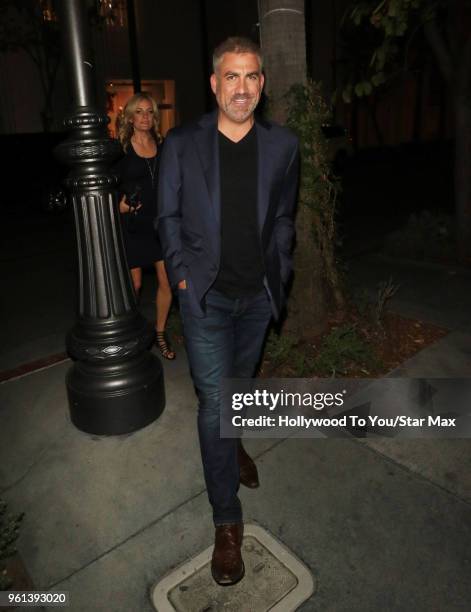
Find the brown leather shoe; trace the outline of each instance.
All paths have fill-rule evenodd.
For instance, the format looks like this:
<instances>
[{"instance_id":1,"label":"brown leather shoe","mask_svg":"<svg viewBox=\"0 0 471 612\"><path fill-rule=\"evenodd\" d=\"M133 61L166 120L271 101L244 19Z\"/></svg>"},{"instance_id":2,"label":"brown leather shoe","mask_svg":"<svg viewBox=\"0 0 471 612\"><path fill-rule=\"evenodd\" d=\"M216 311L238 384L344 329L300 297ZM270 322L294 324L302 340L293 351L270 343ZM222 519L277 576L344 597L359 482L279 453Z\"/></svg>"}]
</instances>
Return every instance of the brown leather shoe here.
<instances>
[{"instance_id":1,"label":"brown leather shoe","mask_svg":"<svg viewBox=\"0 0 471 612\"><path fill-rule=\"evenodd\" d=\"M260 486L257 469L255 463L247 453L239 440L238 447L238 460L240 475L240 483L249 488L256 488Z\"/></svg>"},{"instance_id":2,"label":"brown leather shoe","mask_svg":"<svg viewBox=\"0 0 471 612\"><path fill-rule=\"evenodd\" d=\"M212 557L211 568L212 575L214 579L219 585L224 586L232 585L240 581L244 577L245 569L241 553L241 547L243 535L243 523L236 523L218 526L217 525L215 535L215 545Z\"/></svg>"}]
</instances>

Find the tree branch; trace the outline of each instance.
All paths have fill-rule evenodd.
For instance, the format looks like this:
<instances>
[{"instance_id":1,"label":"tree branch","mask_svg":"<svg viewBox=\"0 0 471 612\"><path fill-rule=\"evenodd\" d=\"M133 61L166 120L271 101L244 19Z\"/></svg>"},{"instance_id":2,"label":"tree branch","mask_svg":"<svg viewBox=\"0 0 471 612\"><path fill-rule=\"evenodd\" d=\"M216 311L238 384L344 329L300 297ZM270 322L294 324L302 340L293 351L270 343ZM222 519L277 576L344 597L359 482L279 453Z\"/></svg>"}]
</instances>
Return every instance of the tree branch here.
<instances>
[{"instance_id":1,"label":"tree branch","mask_svg":"<svg viewBox=\"0 0 471 612\"><path fill-rule=\"evenodd\" d=\"M453 79L454 69L450 52L441 33L438 29L436 19L428 20L424 25L424 29L426 37L434 53L440 69L443 76L448 83L451 83Z\"/></svg>"}]
</instances>

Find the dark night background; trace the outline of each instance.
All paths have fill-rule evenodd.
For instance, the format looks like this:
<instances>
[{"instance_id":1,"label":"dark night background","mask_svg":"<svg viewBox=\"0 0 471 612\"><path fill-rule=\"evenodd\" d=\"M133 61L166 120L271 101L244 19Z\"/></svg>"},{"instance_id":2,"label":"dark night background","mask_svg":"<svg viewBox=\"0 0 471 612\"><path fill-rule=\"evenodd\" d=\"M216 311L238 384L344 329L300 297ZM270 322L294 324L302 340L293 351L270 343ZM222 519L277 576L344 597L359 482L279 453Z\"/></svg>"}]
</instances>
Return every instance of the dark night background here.
<instances>
[{"instance_id":1,"label":"dark night background","mask_svg":"<svg viewBox=\"0 0 471 612\"><path fill-rule=\"evenodd\" d=\"M339 103L334 109L329 136L333 170L342 180L342 191L337 210L338 254L346 258L381 249L399 244L403 255L416 248L417 237L434 240L435 235L445 242L452 233L451 222L453 207L453 160L452 123L442 80L429 53L424 53L409 72L376 95L347 104ZM37 68L25 51L18 48L0 54L0 77L4 85L0 95L0 137L4 154L2 164L2 248L5 262L14 261L20 253L28 275L34 265L47 267L44 248L70 264L70 274L74 274L75 252L71 207L61 212L54 209L61 182L67 171L54 159L53 148L67 136L60 126L70 104L64 61L60 61L52 94L47 133L44 120L45 102ZM209 88L211 53L215 45L229 35L238 34L258 39L258 10L256 0L229 2L213 0L159 2L152 0L134 0L138 65L143 87L159 97L164 131L173 125L193 119L213 107L213 98ZM112 13L99 13L101 3L87 2L96 11L90 15L91 43L95 65L95 87L98 104L109 111L111 134L114 127L114 117L132 92L133 69L125 0L116 0ZM330 99L336 87L340 87L350 53L338 31L349 0L305 1L306 51L308 73L314 79L322 82L326 98ZM31 290L44 296L46 318L55 329L58 312L45 299L56 283L52 274ZM54 24L53 1L43 0L40 4L44 20ZM9 270L6 274L18 281L18 270ZM29 321L28 307L25 303L23 321ZM452 248L445 244L444 256L449 257ZM398 242L395 237L397 230L405 232ZM7 333L13 343L15 334L12 330Z\"/></svg>"},{"instance_id":2,"label":"dark night background","mask_svg":"<svg viewBox=\"0 0 471 612\"><path fill-rule=\"evenodd\" d=\"M363 100L335 107L333 123L346 131L346 137L333 145L340 163L334 168L343 178L344 191L339 213L339 229L346 242L369 240L404 225L409 215L425 209L451 213L453 204L452 174L453 164L450 119L441 78L430 58L380 94L367 102ZM230 34L238 34L258 39L257 1L222 2L215 0L157 2L149 0L136 0L135 5L139 67L142 80L165 81L174 83L171 124L191 120L214 106L208 82L212 48ZM61 61L53 91L51 133L44 135L40 112L44 103L37 70L27 55L21 50L0 54L0 75L5 86L0 97L0 132L4 151L3 176L4 194L1 207L20 208L25 211L40 209L63 173L53 158L51 150L64 136L60 132L61 121L69 106L64 66ZM345 53L339 38L339 26L348 1L311 1L305 2L308 73L316 80L322 81L328 99L339 84L345 61ZM132 80L129 41L124 2L116 2L115 21L93 26L93 48L96 65L96 93L100 106L107 104L105 83ZM22 178L25 167L28 171L26 181ZM54 6L49 2L43 2L43 7Z\"/></svg>"},{"instance_id":3,"label":"dark night background","mask_svg":"<svg viewBox=\"0 0 471 612\"><path fill-rule=\"evenodd\" d=\"M214 543L214 533L196 436L196 400L175 307L167 328L178 357L175 361L162 360L167 404L159 419L130 435L91 435L71 422L70 373L80 361L67 356L65 337L75 324L109 330L110 316L77 317L79 268L72 205L65 206L61 182L68 172L54 157L53 148L68 137L61 126L71 101L53 0L0 0L0 13L9 6L31 6L47 47L37 47L36 63L20 44L25 23L15 28L16 43L6 49L0 22L0 142L1 146L0 297L0 553L4 546L1 499L16 517L24 512L13 565L22 589L64 590L70 593L70 611L151 612L150 592L155 582ZM325 309L334 343L315 339L300 345L278 336L287 366L297 365L301 377L308 353L331 356L328 376L342 384L342 361L351 359L344 349L356 333L374 330L381 374L361 365L360 375L387 385L394 378L411 381L411 397L426 414L439 414L434 379L456 382L454 390L468 389L471 376L471 269L456 257L454 234L454 115L449 91L423 38L415 36L408 68L370 95L334 106L331 124L324 126L332 171L342 180L337 212L336 265L347 300L356 310L345 331L329 303ZM300 606L299 612L456 612L470 609L471 443L460 431L440 432L440 439L408 431L342 439L252 439L245 442L260 471L260 491L240 490L245 520L258 523L298 557L315 579L315 592ZM162 131L201 115L215 105L208 85L212 47L231 34L259 38L258 0L81 0L88 9L97 107L110 115L109 132L114 136L115 120L139 73L143 90L153 93L160 106ZM343 83L363 46L362 34L349 38L340 31L348 0L305 0L304 7L308 75L321 82L327 100ZM98 240L82 240L91 253L82 268L103 271L103 201L90 206L82 199L82 209L99 213L90 224ZM137 310L150 322L155 318L155 272L147 270ZM198 589L206 599L195 610L222 610L197 582L194 590L175 586L176 593L191 598ZM307 304L306 332L315 326L319 291ZM459 28L469 33L471 1L449 0L449 5L467 9ZM297 282L303 286L301 272L324 274L309 251L308 265L298 266ZM53 75L57 59L57 76L47 104L48 78L41 80L38 65ZM95 382L84 376L85 404L94 402ZM92 299L104 285L90 281L81 283ZM128 281L116 249L105 251L121 268L120 281ZM135 32L127 26L130 2L135 9ZM127 414L134 418L137 402L127 396ZM248 570L246 586L262 565L258 560ZM124 336L116 334L105 347L114 351ZM446 416L454 416L454 396L447 396ZM268 563L258 575L279 574ZM149 384L134 385L128 376L133 390L145 393ZM118 394L114 386L110 405L115 412ZM122 316L118 334L133 320ZM368 401L359 407L365 414L372 408ZM398 414L406 402L399 394ZM267 372L282 382L286 375ZM132 62L135 39L138 62ZM0 554L0 585L4 560ZM136 377L144 370L133 366ZM283 0L284 8L296 0Z\"/></svg>"}]
</instances>

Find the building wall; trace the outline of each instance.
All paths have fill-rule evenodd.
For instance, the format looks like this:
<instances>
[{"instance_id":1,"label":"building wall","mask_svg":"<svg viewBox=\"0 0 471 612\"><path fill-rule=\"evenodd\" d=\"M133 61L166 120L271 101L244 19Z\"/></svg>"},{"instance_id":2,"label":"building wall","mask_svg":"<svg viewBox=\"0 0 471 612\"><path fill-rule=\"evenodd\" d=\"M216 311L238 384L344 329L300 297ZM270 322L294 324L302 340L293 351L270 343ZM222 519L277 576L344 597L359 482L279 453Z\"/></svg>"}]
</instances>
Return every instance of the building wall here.
<instances>
[{"instance_id":1,"label":"building wall","mask_svg":"<svg viewBox=\"0 0 471 612\"><path fill-rule=\"evenodd\" d=\"M179 119L183 121L197 117L204 111L204 79L200 7L200 2L193 0L172 0L172 2L159 2L155 0L135 0L137 38L141 79L146 80L174 80L176 88L176 106ZM101 43L97 42L99 49L102 80L125 79L132 78L127 29L108 29L103 32Z\"/></svg>"},{"instance_id":2,"label":"building wall","mask_svg":"<svg viewBox=\"0 0 471 612\"><path fill-rule=\"evenodd\" d=\"M201 30L200 2L193 0L173 0L169 3L155 0L135 0L141 78L149 80L171 79L175 81L178 119L183 121L197 117L206 109L205 82L209 75L205 74ZM18 133L39 132L43 129L40 112L43 104L43 96L36 67L24 52L2 54L0 64L0 77L3 86L0 91L0 132L5 133ZM106 97L105 86L106 80L132 78L127 28L114 28L104 27L93 31L93 55L95 63L95 87L98 107L104 109ZM56 86L54 96L54 107L56 119L53 129L60 130L62 118L70 106L70 89L63 71Z\"/></svg>"},{"instance_id":3,"label":"building wall","mask_svg":"<svg viewBox=\"0 0 471 612\"><path fill-rule=\"evenodd\" d=\"M450 112L443 94L443 83L437 70L433 69L434 63L432 57L429 66L423 66L421 71L415 71L404 74L368 97L355 100L350 104L343 104L340 94L334 113L334 121L348 128L356 147L361 148L382 145L394 145L415 140L420 141L428 141L448 138L452 136ZM341 92L342 84L345 80L345 52L339 45L338 32L342 20L346 12L351 6L350 0L306 0L306 36L308 69L313 79L323 83L325 96L328 101L335 90Z\"/></svg>"},{"instance_id":4,"label":"building wall","mask_svg":"<svg viewBox=\"0 0 471 612\"><path fill-rule=\"evenodd\" d=\"M35 66L24 51L21 50L0 55L0 77L2 85L0 92L0 104L1 120L0 127L1 133L10 133L21 132L30 133L39 132L43 130L40 112L43 105L44 98L38 72Z\"/></svg>"},{"instance_id":5,"label":"building wall","mask_svg":"<svg viewBox=\"0 0 471 612\"><path fill-rule=\"evenodd\" d=\"M197 117L214 105L213 96L209 88L209 76L211 69L211 53L215 45L230 35L244 35L258 40L258 0L172 0L168 2L157 0L135 0L141 79L146 80L167 80L175 82L176 122L180 123ZM0 54L0 133L39 132L43 129L40 112L43 106L43 94L36 68L25 52ZM315 80L323 82L325 94L328 100L335 87L341 85L340 72L343 66L339 63L336 34L349 0L306 0L306 23L307 57L311 75ZM93 52L95 67L95 88L98 107L105 110L106 102L105 83L111 80L132 79L127 28L105 27L95 28L93 34ZM393 144L409 140L418 129L412 125L417 85L406 80L377 101L377 121L384 135L384 144ZM358 137L356 144L360 146L373 146L377 144L377 135L371 120L371 108L364 107L372 101L360 101L357 113L352 113L350 106L338 106L336 121L350 128ZM430 97L429 86L423 88L422 117L419 137L427 139L442 137L448 132L443 126L443 104L437 96ZM55 129L61 129L61 121L71 102L63 63L54 94ZM352 116L357 124L352 126ZM429 78L436 82L436 75Z\"/></svg>"},{"instance_id":6,"label":"building wall","mask_svg":"<svg viewBox=\"0 0 471 612\"><path fill-rule=\"evenodd\" d=\"M140 75L143 80L171 80L175 82L177 123L196 118L211 107L213 98L209 88L210 60L214 46L229 35L246 35L256 40L258 36L257 23L258 19L257 0L173 0L166 2L155 0L134 0L135 4L137 37L140 63ZM4 133L38 132L43 130L40 114L43 98L36 67L24 53L2 54L0 65L0 77L6 86L0 90L0 130ZM92 57L95 67L95 87L98 107L104 109L106 102L105 84L109 80L132 79L127 27L106 26L99 28L94 26L92 38ZM55 124L52 129L61 130L61 121L71 103L70 91L64 71L56 87L54 97Z\"/></svg>"}]
</instances>

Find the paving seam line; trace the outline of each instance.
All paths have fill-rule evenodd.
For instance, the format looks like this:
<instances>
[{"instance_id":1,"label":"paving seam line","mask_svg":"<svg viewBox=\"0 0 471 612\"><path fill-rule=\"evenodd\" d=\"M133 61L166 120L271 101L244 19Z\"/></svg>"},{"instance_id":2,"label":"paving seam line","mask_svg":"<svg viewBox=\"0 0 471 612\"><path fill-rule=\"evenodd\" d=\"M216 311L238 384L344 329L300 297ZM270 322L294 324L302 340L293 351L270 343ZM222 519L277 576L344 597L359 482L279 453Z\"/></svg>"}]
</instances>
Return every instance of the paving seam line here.
<instances>
[{"instance_id":1,"label":"paving seam line","mask_svg":"<svg viewBox=\"0 0 471 612\"><path fill-rule=\"evenodd\" d=\"M44 587L44 590L50 590L59 586L63 583L103 558L131 540L138 536L149 528L153 527L161 521L187 504L207 492L205 488L166 512L157 518L142 527L94 558L89 561L66 576L55 582L49 585Z\"/></svg>"},{"instance_id":2,"label":"paving seam line","mask_svg":"<svg viewBox=\"0 0 471 612\"><path fill-rule=\"evenodd\" d=\"M410 468L375 448L372 447L352 435L351 437L343 438L337 438L354 443L372 453L380 457L397 468L407 473L412 477L416 477L437 488L454 498L454 499L463 503L467 506L471 506L471 500L464 498L424 475L419 472L414 471ZM292 436L282 439L264 451L259 455L253 458L258 459L262 457L274 448L287 440L296 439ZM302 438L306 440L310 438Z\"/></svg>"},{"instance_id":3,"label":"paving seam line","mask_svg":"<svg viewBox=\"0 0 471 612\"><path fill-rule=\"evenodd\" d=\"M67 361L71 361L70 357L68 357L66 353L60 353L54 354L30 362L24 363L12 369L0 371L0 385L15 381L38 372L48 369L61 364Z\"/></svg>"},{"instance_id":4,"label":"paving seam line","mask_svg":"<svg viewBox=\"0 0 471 612\"><path fill-rule=\"evenodd\" d=\"M409 467L401 463L375 448L371 447L366 443L359 440L352 436L352 441L364 448L370 452L383 458L387 462L391 464L412 476L421 480L439 489L452 497L456 500L463 503L467 506L471 508L471 501L446 488L439 483L420 473L413 470Z\"/></svg>"},{"instance_id":5,"label":"paving seam line","mask_svg":"<svg viewBox=\"0 0 471 612\"><path fill-rule=\"evenodd\" d=\"M154 526L162 520L188 503L207 492L205 488L176 506L130 535L124 539L85 564L68 575L53 583L44 588L49 590L59 586L64 582L68 580L75 575L79 573L97 561L108 555L121 546L131 540L145 531L150 527ZM282 443L287 439L282 439L276 441L273 445L254 458L258 459Z\"/></svg>"}]
</instances>

